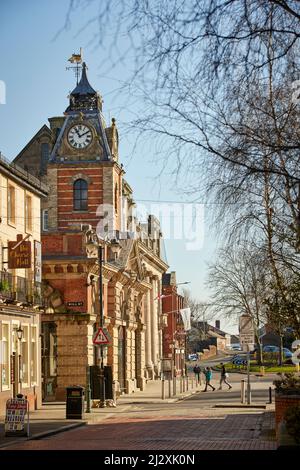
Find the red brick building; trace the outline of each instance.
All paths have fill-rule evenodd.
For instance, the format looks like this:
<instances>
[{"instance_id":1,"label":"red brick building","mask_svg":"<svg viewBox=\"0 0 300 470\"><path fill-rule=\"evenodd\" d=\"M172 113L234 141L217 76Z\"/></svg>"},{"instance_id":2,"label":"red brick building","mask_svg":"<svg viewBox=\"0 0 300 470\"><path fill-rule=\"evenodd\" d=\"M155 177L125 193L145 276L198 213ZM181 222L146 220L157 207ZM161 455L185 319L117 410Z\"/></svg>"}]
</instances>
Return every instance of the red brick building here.
<instances>
[{"instance_id":1,"label":"red brick building","mask_svg":"<svg viewBox=\"0 0 300 470\"><path fill-rule=\"evenodd\" d=\"M70 95L70 103L63 116L49 118L50 128L44 125L17 157L15 161L33 174L39 174L49 187L49 195L42 208L43 282L48 307L43 317L43 367L45 399L64 399L67 386L75 384L86 385L86 367L97 362L97 353L92 342L93 335L99 324L99 266L97 258L88 256L86 250L87 234L99 235L104 255L102 292L103 296L104 325L108 330L112 339L107 351L105 363L112 368L113 379L119 381L121 390L128 392L144 388L147 379L159 377L162 352L161 302L154 301L161 289L161 277L168 267L161 255L161 234L159 221L150 215L146 223L139 223L134 216L134 204L131 188L124 178L125 172L119 163L118 146L119 138L115 118L107 127L102 110L102 98L89 84L86 73L86 66L83 62L81 79Z\"/></svg>"},{"instance_id":2,"label":"red brick building","mask_svg":"<svg viewBox=\"0 0 300 470\"><path fill-rule=\"evenodd\" d=\"M163 330L163 356L165 360L165 363L169 365L168 359L170 359L174 374L175 375L180 375L184 374L186 347L186 334L180 311L180 309L184 308L184 298L177 293L176 274L175 272L163 274L163 286L162 293L164 297L162 299L162 312L166 319L166 325Z\"/></svg>"}]
</instances>

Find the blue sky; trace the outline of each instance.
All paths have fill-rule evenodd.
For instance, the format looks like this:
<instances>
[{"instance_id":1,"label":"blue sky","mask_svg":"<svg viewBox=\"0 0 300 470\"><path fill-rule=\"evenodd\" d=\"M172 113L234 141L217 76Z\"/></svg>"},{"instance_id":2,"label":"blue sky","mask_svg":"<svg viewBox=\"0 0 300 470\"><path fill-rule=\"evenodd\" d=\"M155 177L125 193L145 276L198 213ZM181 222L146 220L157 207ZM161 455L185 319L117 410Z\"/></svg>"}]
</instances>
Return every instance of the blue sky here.
<instances>
[{"instance_id":1,"label":"blue sky","mask_svg":"<svg viewBox=\"0 0 300 470\"><path fill-rule=\"evenodd\" d=\"M122 133L122 125L131 118L131 109L127 104L130 100L121 91L117 96L115 91L130 72L130 61L118 64L107 76L108 63L102 64L107 52L105 40L102 48L89 44L91 30L78 35L79 29L91 15L91 11L82 10L73 16L71 28L54 37L64 24L69 0L0 0L0 50L1 54L0 79L6 83L6 104L0 104L0 151L10 160L14 158L44 123L48 124L48 117L62 115L68 104L67 94L75 87L75 78L72 71L66 71L68 57L83 47L85 60L88 66L88 77L92 86L100 92L104 100L103 112L107 122L114 116L117 120L120 138L120 159L126 171L126 179L133 188L136 201L186 201L174 191L170 176L167 171L161 177L157 177L159 169L153 162L153 143L148 142L132 151L134 142L130 134ZM204 301L208 299L209 292L204 284L206 273L206 263L214 258L216 243L207 221L204 225L204 240L201 248L196 250L188 250L185 240L166 240L165 244L168 262L171 269L176 271L178 282L191 281L190 287L193 297ZM185 225L192 224L192 218L188 213L183 220ZM233 332L237 330L224 320L223 325L228 324L227 329ZM165 217L162 221L163 230L170 221ZM210 214L206 209L205 217L209 220Z\"/></svg>"}]
</instances>

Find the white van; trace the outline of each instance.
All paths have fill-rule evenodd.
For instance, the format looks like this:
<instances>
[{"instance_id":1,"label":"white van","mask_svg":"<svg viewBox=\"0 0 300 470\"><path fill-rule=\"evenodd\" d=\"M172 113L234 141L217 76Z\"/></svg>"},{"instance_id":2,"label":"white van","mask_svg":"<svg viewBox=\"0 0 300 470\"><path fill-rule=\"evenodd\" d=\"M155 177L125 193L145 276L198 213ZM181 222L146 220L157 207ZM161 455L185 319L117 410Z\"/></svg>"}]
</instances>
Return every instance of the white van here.
<instances>
[{"instance_id":1,"label":"white van","mask_svg":"<svg viewBox=\"0 0 300 470\"><path fill-rule=\"evenodd\" d=\"M190 353L188 357L190 361L197 361L198 359L198 355L195 353L191 354Z\"/></svg>"}]
</instances>

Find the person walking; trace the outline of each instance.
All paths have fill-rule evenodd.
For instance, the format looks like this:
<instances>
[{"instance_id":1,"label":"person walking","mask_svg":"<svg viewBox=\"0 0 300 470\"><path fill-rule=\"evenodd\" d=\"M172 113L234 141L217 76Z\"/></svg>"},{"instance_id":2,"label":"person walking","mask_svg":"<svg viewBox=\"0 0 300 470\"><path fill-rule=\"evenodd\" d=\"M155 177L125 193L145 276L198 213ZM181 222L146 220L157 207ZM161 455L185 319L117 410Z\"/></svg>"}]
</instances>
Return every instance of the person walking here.
<instances>
[{"instance_id":1,"label":"person walking","mask_svg":"<svg viewBox=\"0 0 300 470\"><path fill-rule=\"evenodd\" d=\"M212 386L210 382L212 378L212 371L210 367L206 367L204 371L206 381L206 385L204 390L202 391L206 392L208 386L211 387L215 392L215 387Z\"/></svg>"},{"instance_id":2,"label":"person walking","mask_svg":"<svg viewBox=\"0 0 300 470\"><path fill-rule=\"evenodd\" d=\"M193 371L195 375L196 382L197 386L199 383L199 385L203 384L201 382L201 369L199 365L197 364L196 364L193 369Z\"/></svg>"},{"instance_id":3,"label":"person walking","mask_svg":"<svg viewBox=\"0 0 300 470\"><path fill-rule=\"evenodd\" d=\"M232 388L232 387L228 381L227 382L228 374L226 371L225 366L222 362L221 364L221 372L220 385L218 390L222 390L222 384L223 382L227 385L229 390Z\"/></svg>"}]
</instances>

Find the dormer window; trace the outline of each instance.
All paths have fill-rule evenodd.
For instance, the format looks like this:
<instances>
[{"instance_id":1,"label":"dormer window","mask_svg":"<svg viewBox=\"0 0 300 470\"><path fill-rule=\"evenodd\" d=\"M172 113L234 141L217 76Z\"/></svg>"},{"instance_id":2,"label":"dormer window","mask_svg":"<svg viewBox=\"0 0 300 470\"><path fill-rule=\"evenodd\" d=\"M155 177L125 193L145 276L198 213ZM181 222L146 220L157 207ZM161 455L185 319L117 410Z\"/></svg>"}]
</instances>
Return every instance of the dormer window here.
<instances>
[{"instance_id":1,"label":"dormer window","mask_svg":"<svg viewBox=\"0 0 300 470\"><path fill-rule=\"evenodd\" d=\"M73 189L73 207L75 211L86 211L88 208L88 184L85 180L81 179L79 179L74 182Z\"/></svg>"}]
</instances>

